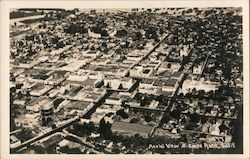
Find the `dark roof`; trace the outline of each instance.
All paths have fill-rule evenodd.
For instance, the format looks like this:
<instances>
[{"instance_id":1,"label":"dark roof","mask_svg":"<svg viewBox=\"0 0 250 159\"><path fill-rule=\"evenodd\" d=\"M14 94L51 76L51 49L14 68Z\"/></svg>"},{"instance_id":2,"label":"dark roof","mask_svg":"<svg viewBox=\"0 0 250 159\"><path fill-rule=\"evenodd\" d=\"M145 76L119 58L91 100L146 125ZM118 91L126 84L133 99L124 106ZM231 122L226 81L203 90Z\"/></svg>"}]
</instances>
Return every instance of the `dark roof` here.
<instances>
[{"instance_id":1,"label":"dark roof","mask_svg":"<svg viewBox=\"0 0 250 159\"><path fill-rule=\"evenodd\" d=\"M85 110L91 103L92 102L83 101L85 102L81 101L76 101L74 102L69 104L68 107L70 109Z\"/></svg>"},{"instance_id":2,"label":"dark roof","mask_svg":"<svg viewBox=\"0 0 250 159\"><path fill-rule=\"evenodd\" d=\"M156 86L163 86L164 85L164 81L160 80L154 80L154 81L153 85Z\"/></svg>"},{"instance_id":3,"label":"dark roof","mask_svg":"<svg viewBox=\"0 0 250 159\"><path fill-rule=\"evenodd\" d=\"M142 79L141 83L152 84L154 80L152 79Z\"/></svg>"},{"instance_id":4,"label":"dark roof","mask_svg":"<svg viewBox=\"0 0 250 159\"><path fill-rule=\"evenodd\" d=\"M63 138L63 137L59 135L55 135L51 137L47 140L42 143L43 147L46 148L47 148L53 145L57 144L64 139Z\"/></svg>"},{"instance_id":5,"label":"dark roof","mask_svg":"<svg viewBox=\"0 0 250 159\"><path fill-rule=\"evenodd\" d=\"M169 79L165 81L165 86L167 86L174 87L177 81L176 79Z\"/></svg>"},{"instance_id":6,"label":"dark roof","mask_svg":"<svg viewBox=\"0 0 250 159\"><path fill-rule=\"evenodd\" d=\"M45 99L46 99L48 98L44 96L40 96L40 97L35 98L26 104L28 106L33 106L37 104Z\"/></svg>"},{"instance_id":7,"label":"dark roof","mask_svg":"<svg viewBox=\"0 0 250 159\"><path fill-rule=\"evenodd\" d=\"M173 95L173 92L166 91L162 91L162 93L161 94L165 96L170 97Z\"/></svg>"},{"instance_id":8,"label":"dark roof","mask_svg":"<svg viewBox=\"0 0 250 159\"><path fill-rule=\"evenodd\" d=\"M133 133L145 135L145 134L148 135L150 134L153 128L152 126L147 126L133 123L119 122L114 122L111 127L112 131L118 132L122 132Z\"/></svg>"},{"instance_id":9,"label":"dark roof","mask_svg":"<svg viewBox=\"0 0 250 159\"><path fill-rule=\"evenodd\" d=\"M156 76L169 77L171 76L171 72L167 70L163 72L162 72Z\"/></svg>"},{"instance_id":10,"label":"dark roof","mask_svg":"<svg viewBox=\"0 0 250 159\"><path fill-rule=\"evenodd\" d=\"M45 70L35 69L27 69L27 71L26 69L24 73L32 75L44 75L50 72L49 70Z\"/></svg>"},{"instance_id":11,"label":"dark roof","mask_svg":"<svg viewBox=\"0 0 250 159\"><path fill-rule=\"evenodd\" d=\"M82 85L82 81L76 81L70 80L66 80L62 83L65 85L70 84L75 84Z\"/></svg>"},{"instance_id":12,"label":"dark roof","mask_svg":"<svg viewBox=\"0 0 250 159\"><path fill-rule=\"evenodd\" d=\"M175 72L170 75L173 77L180 77L182 73L183 72Z\"/></svg>"}]
</instances>

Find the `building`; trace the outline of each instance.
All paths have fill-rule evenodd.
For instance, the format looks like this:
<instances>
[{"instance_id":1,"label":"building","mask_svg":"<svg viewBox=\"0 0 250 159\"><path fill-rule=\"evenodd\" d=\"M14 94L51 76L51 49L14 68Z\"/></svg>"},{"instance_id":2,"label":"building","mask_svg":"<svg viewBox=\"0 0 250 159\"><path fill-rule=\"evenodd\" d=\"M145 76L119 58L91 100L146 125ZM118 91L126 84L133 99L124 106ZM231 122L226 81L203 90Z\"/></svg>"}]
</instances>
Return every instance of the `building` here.
<instances>
[{"instance_id":1,"label":"building","mask_svg":"<svg viewBox=\"0 0 250 159\"><path fill-rule=\"evenodd\" d=\"M193 74L197 74L198 75L202 74L202 65L198 65L198 66L193 67Z\"/></svg>"},{"instance_id":2,"label":"building","mask_svg":"<svg viewBox=\"0 0 250 159\"><path fill-rule=\"evenodd\" d=\"M104 86L108 88L110 88L116 90L121 89L125 90L129 90L135 83L135 81L131 78L126 77L120 78L113 76L106 76L104 79Z\"/></svg>"},{"instance_id":3,"label":"building","mask_svg":"<svg viewBox=\"0 0 250 159\"><path fill-rule=\"evenodd\" d=\"M137 134L141 135L141 136L146 138L149 137L149 136L152 132L154 128L155 127L149 126L147 126L133 123L119 122L114 122L112 125L111 129L113 132L120 133L124 135L133 136Z\"/></svg>"},{"instance_id":4,"label":"building","mask_svg":"<svg viewBox=\"0 0 250 159\"><path fill-rule=\"evenodd\" d=\"M42 84L38 83L37 84L31 87L31 89L30 94L34 96L41 96L50 90L51 90L52 86Z\"/></svg>"},{"instance_id":5,"label":"building","mask_svg":"<svg viewBox=\"0 0 250 159\"><path fill-rule=\"evenodd\" d=\"M47 98L48 97L41 96L39 97L37 97L32 100L26 104L26 110L31 111L36 113L40 111L40 107L39 103L44 100L47 101L48 101Z\"/></svg>"},{"instance_id":6,"label":"building","mask_svg":"<svg viewBox=\"0 0 250 159\"><path fill-rule=\"evenodd\" d=\"M53 110L54 106L52 101L47 102L49 101L42 101L38 104L41 106L41 111L42 125L48 125L51 121L52 123L52 120Z\"/></svg>"},{"instance_id":7,"label":"building","mask_svg":"<svg viewBox=\"0 0 250 159\"><path fill-rule=\"evenodd\" d=\"M154 67L146 67L140 66L136 66L132 69L130 69L130 76L133 77L146 78L152 75L154 71Z\"/></svg>"},{"instance_id":8,"label":"building","mask_svg":"<svg viewBox=\"0 0 250 159\"><path fill-rule=\"evenodd\" d=\"M10 148L14 148L20 146L21 144L20 138L19 140L15 135L10 135Z\"/></svg>"},{"instance_id":9,"label":"building","mask_svg":"<svg viewBox=\"0 0 250 159\"><path fill-rule=\"evenodd\" d=\"M171 78L165 81L163 81L162 88L163 91L169 92L173 92L177 89L178 85L178 80L177 79L173 79Z\"/></svg>"},{"instance_id":10,"label":"building","mask_svg":"<svg viewBox=\"0 0 250 159\"><path fill-rule=\"evenodd\" d=\"M82 55L85 57L90 57L95 58L99 56L100 55L100 51L88 50L83 52L82 51Z\"/></svg>"},{"instance_id":11,"label":"building","mask_svg":"<svg viewBox=\"0 0 250 159\"><path fill-rule=\"evenodd\" d=\"M123 101L123 99L122 99L118 96L113 95L105 99L105 104L117 105L121 105Z\"/></svg>"},{"instance_id":12,"label":"building","mask_svg":"<svg viewBox=\"0 0 250 159\"><path fill-rule=\"evenodd\" d=\"M181 91L184 93L186 93L191 90L195 88L197 91L200 90L204 90L205 92L214 91L218 89L219 87L219 83L215 82L207 81L202 80L202 79L198 81L196 80L188 79L183 82Z\"/></svg>"},{"instance_id":13,"label":"building","mask_svg":"<svg viewBox=\"0 0 250 159\"><path fill-rule=\"evenodd\" d=\"M92 102L84 101L74 101L70 102L67 106L66 104L65 109L69 114L77 113L84 114L90 110L94 105Z\"/></svg>"},{"instance_id":14,"label":"building","mask_svg":"<svg viewBox=\"0 0 250 159\"><path fill-rule=\"evenodd\" d=\"M65 71L76 72L83 66L86 65L86 61L82 60L77 60L69 62L66 66L61 67L61 70Z\"/></svg>"},{"instance_id":15,"label":"building","mask_svg":"<svg viewBox=\"0 0 250 159\"><path fill-rule=\"evenodd\" d=\"M159 73L166 71L176 72L180 69L181 65L180 63L176 62L171 62L166 61L162 62L163 63L159 66L158 70L158 74Z\"/></svg>"}]
</instances>

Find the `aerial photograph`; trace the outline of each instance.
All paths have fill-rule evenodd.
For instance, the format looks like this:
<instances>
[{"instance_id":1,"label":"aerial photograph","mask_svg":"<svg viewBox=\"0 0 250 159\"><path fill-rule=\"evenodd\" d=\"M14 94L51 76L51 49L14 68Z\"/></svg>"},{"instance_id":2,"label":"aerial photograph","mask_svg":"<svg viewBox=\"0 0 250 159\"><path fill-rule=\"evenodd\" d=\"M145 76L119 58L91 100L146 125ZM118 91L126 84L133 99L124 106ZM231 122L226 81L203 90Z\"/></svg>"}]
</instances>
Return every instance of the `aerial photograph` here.
<instances>
[{"instance_id":1,"label":"aerial photograph","mask_svg":"<svg viewBox=\"0 0 250 159\"><path fill-rule=\"evenodd\" d=\"M11 154L243 154L243 42L242 7L207 7L189 8L165 7L162 8L13 8L9 10L9 42L10 47L9 60L9 110L10 128L8 146Z\"/></svg>"}]
</instances>

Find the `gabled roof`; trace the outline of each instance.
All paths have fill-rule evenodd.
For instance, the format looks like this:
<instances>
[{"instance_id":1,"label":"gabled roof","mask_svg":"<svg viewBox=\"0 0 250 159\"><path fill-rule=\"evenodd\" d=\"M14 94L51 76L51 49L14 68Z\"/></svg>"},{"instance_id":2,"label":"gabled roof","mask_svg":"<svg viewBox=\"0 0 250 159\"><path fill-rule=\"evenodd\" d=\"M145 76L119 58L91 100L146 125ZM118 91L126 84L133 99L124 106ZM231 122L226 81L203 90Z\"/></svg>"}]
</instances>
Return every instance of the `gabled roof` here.
<instances>
[{"instance_id":1,"label":"gabled roof","mask_svg":"<svg viewBox=\"0 0 250 159\"><path fill-rule=\"evenodd\" d=\"M135 134L133 133L144 135L149 135L153 129L153 127L151 126L147 126L133 123L119 122L114 122L112 125L111 130L117 132L122 132L131 133Z\"/></svg>"}]
</instances>

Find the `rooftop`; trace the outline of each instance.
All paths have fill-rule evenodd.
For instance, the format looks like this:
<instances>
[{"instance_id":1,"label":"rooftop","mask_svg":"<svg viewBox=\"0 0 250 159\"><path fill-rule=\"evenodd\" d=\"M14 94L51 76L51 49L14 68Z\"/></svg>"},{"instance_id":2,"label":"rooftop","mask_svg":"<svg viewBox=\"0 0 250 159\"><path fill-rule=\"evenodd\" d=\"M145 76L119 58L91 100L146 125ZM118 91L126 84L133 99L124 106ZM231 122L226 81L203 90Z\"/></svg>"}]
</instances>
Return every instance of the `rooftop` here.
<instances>
[{"instance_id":1,"label":"rooftop","mask_svg":"<svg viewBox=\"0 0 250 159\"><path fill-rule=\"evenodd\" d=\"M112 125L111 130L117 132L122 132L133 133L145 135L149 135L153 129L153 127L152 126L148 126L137 124L132 123L120 122L114 122Z\"/></svg>"}]
</instances>

